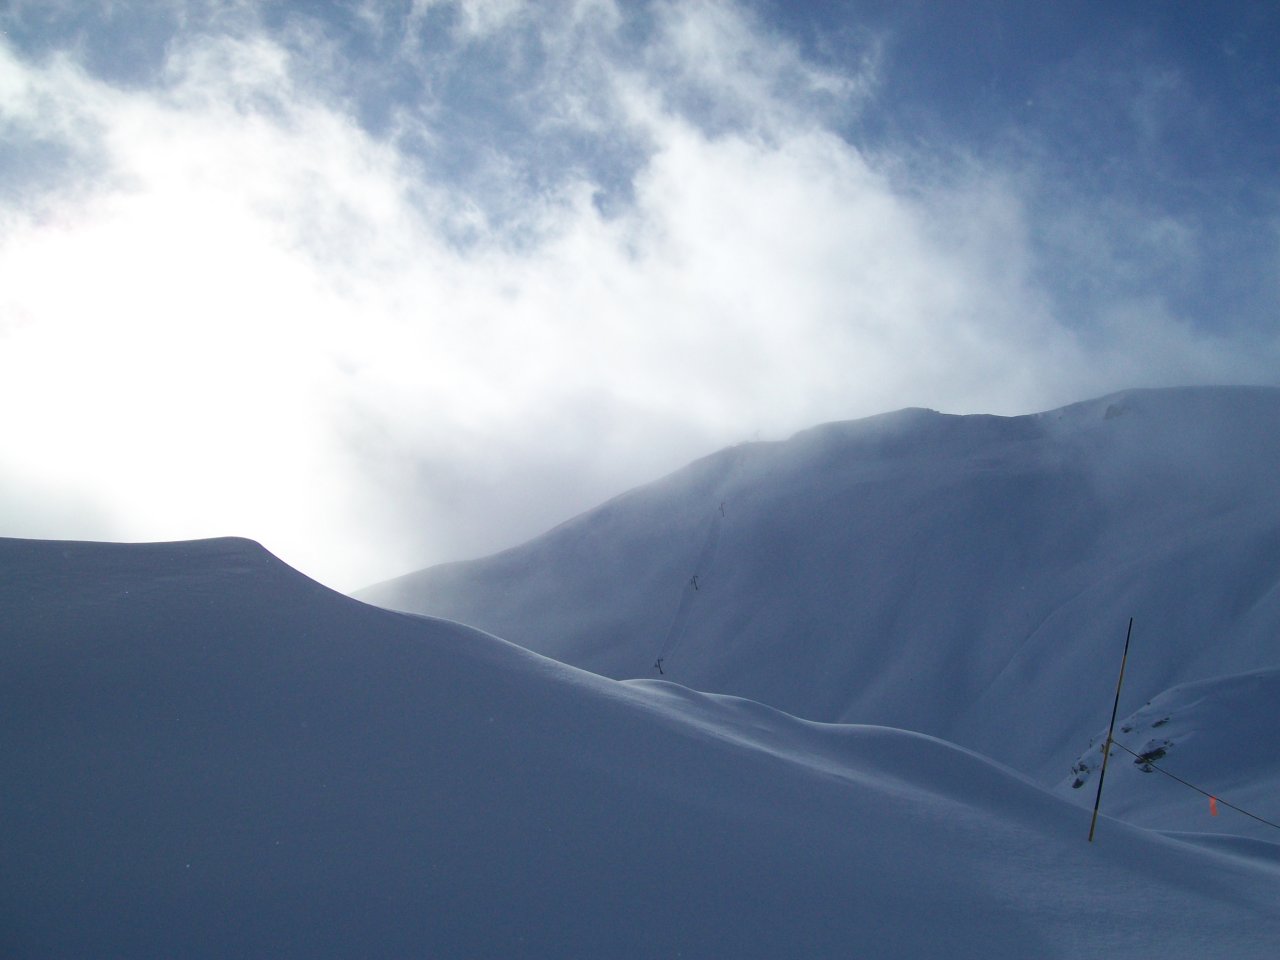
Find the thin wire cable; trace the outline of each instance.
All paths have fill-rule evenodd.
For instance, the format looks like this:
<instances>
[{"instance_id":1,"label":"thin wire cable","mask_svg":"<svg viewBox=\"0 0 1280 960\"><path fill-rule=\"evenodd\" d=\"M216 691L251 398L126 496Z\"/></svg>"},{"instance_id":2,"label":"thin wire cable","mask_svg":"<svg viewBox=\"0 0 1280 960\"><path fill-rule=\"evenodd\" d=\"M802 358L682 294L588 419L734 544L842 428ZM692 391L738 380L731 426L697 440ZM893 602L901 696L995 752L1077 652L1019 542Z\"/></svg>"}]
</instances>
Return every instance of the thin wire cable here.
<instances>
[{"instance_id":1,"label":"thin wire cable","mask_svg":"<svg viewBox=\"0 0 1280 960\"><path fill-rule=\"evenodd\" d=\"M718 516L713 515L710 526L695 568L696 571L684 585L673 618L658 652L658 658L654 665L661 674L666 674L661 665L663 661L672 656L683 640L687 632L685 628L689 612L688 604L693 600L693 594L701 591L698 582L700 578L705 579L705 571L714 559L718 545L722 520L724 516L724 503L721 502ZM688 590L691 585L694 591Z\"/></svg>"},{"instance_id":2,"label":"thin wire cable","mask_svg":"<svg viewBox=\"0 0 1280 960\"><path fill-rule=\"evenodd\" d=\"M1166 770L1137 753L1118 741L1112 739L1111 743L1143 762L1144 764L1226 807L1234 810L1262 823L1280 830L1280 825L1243 809L1189 782Z\"/></svg>"}]
</instances>

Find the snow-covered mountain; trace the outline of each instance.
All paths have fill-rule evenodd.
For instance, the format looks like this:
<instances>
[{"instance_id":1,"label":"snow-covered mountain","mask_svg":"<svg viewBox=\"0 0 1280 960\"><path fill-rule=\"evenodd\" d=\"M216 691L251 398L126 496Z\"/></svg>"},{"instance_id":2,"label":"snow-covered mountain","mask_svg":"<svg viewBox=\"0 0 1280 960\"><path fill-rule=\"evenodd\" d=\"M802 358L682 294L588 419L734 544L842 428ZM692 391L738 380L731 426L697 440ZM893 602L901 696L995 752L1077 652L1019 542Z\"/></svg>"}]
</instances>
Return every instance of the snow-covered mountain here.
<instances>
[{"instance_id":1,"label":"snow-covered mountain","mask_svg":"<svg viewBox=\"0 0 1280 960\"><path fill-rule=\"evenodd\" d=\"M1000 760L1047 784L1060 782L1108 719L1126 624L1133 616L1135 631L1122 705L1124 712L1176 685L1280 666L1280 391L1263 387L1132 391L1029 417L952 416L916 409L808 430L785 442L746 444L714 454L659 482L634 490L518 548L486 559L437 567L372 588L360 596L381 605L463 621L549 656L616 679L662 675L692 688L744 697L817 721L884 724L939 736Z\"/></svg>"},{"instance_id":2,"label":"snow-covered mountain","mask_svg":"<svg viewBox=\"0 0 1280 960\"><path fill-rule=\"evenodd\" d=\"M735 957L1271 957L1280 934L1280 868L1272 846L1172 838L1106 818L1097 843L1085 842L1088 813L1001 765L933 738L896 729L806 723L763 705L652 680L619 683L552 661L465 626L370 607L318 586L246 540L132 546L0 539L0 954L8 958L327 957ZM767 447L711 461L670 484L624 498L603 514L621 524L638 504L682 501L675 493L736 491L733 510L763 518L767 489L725 486L727 466L773 455ZM893 447L897 419L809 435L810 461L848 465L847 443ZM718 550L698 591L718 589L722 560L742 557L727 497ZM786 545L780 530L821 510L845 519L856 513L835 503L805 505L756 537ZM687 640L669 652L675 669L685 651L696 651L700 615L689 608ZM1168 708L1188 718L1194 692ZM692 559L713 539L705 522ZM959 459L939 468L962 480ZM996 462L1009 440L991 441ZM1027 542L1028 557L1051 552Z\"/></svg>"}]
</instances>

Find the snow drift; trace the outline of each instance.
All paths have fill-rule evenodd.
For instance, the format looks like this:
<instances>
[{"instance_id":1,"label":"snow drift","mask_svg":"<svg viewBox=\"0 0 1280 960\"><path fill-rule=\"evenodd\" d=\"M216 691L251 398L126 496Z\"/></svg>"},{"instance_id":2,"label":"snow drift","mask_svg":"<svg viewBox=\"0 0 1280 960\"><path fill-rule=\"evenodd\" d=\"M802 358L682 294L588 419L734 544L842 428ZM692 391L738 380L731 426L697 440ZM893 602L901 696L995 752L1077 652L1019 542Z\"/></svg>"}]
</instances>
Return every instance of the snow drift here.
<instances>
[{"instance_id":1,"label":"snow drift","mask_svg":"<svg viewBox=\"0 0 1280 960\"><path fill-rule=\"evenodd\" d=\"M1099 843L1086 844L1087 814L1004 767L932 738L884 728L817 725L744 700L699 694L664 682L619 683L564 666L462 625L378 610L325 590L245 540L133 546L0 540L0 948L6 957L862 957L1271 956L1280 933L1276 865L1249 852L1186 843L1106 820Z\"/></svg>"}]
</instances>

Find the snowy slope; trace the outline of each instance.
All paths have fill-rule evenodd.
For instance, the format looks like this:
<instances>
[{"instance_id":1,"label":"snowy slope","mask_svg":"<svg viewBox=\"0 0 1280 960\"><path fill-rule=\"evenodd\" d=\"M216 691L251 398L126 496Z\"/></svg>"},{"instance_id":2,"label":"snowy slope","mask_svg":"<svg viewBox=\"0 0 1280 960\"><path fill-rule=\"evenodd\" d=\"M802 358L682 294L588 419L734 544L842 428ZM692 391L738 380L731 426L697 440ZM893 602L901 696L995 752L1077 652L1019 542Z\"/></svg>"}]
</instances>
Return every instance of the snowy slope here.
<instances>
[{"instance_id":1,"label":"snowy slope","mask_svg":"<svg viewBox=\"0 0 1280 960\"><path fill-rule=\"evenodd\" d=\"M1140 703L1179 683L1280 665L1280 495L1280 391L1263 387L1133 391L1030 417L951 416L915 409L806 431L785 442L732 447L598 508L519 548L482 560L430 569L362 592L372 603L460 620L566 662L615 678L655 676L659 656L666 677L694 688L743 696L815 720L887 724L945 737L1055 784L1106 719L1127 619L1137 619L1125 702Z\"/></svg>"},{"instance_id":2,"label":"snowy slope","mask_svg":"<svg viewBox=\"0 0 1280 960\"><path fill-rule=\"evenodd\" d=\"M932 738L883 728L827 726L793 719L764 706L653 681L621 683L577 671L460 625L381 611L325 590L245 540L133 546L0 540L0 953L7 957L930 957L1271 957L1280 931L1280 870L1268 854L1187 843L1106 820L1096 844L1084 842L1088 814L1004 768Z\"/></svg>"},{"instance_id":3,"label":"snowy slope","mask_svg":"<svg viewBox=\"0 0 1280 960\"><path fill-rule=\"evenodd\" d=\"M1104 785L1106 811L1127 821L1164 830L1209 831L1276 841L1280 834L1280 775L1280 668L1178 685L1118 721L1114 739L1123 747L1113 748ZM1101 729L1057 788L1060 793L1088 806L1094 802L1107 730ZM1207 797L1188 784L1221 799L1215 815Z\"/></svg>"}]
</instances>

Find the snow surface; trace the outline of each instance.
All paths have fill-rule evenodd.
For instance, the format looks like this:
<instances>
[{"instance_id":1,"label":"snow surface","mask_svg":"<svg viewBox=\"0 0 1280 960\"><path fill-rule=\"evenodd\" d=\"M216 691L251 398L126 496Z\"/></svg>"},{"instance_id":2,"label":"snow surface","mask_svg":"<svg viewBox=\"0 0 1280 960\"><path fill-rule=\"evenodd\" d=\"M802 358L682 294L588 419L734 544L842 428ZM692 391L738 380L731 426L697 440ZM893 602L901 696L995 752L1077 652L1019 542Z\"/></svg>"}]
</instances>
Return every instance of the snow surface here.
<instances>
[{"instance_id":1,"label":"snow surface","mask_svg":"<svg viewBox=\"0 0 1280 960\"><path fill-rule=\"evenodd\" d=\"M1269 388L1135 390L1029 417L953 416L917 409L810 429L785 442L741 445L712 455L663 480L623 495L525 545L486 559L431 568L358 594L377 604L461 620L562 661L614 678L654 677L659 656L665 678L697 689L746 697L813 720L889 725L935 735L993 757L1048 785L1057 784L1108 721L1127 621L1136 620L1122 711L1181 683L1280 667L1280 390Z\"/></svg>"},{"instance_id":2,"label":"snow surface","mask_svg":"<svg viewBox=\"0 0 1280 960\"><path fill-rule=\"evenodd\" d=\"M1231 833L1273 842L1280 837L1280 828L1262 823L1220 804L1214 820L1208 799L1172 777L1191 783L1243 810L1280 825L1280 768L1276 745L1280 743L1280 668L1175 686L1117 723L1114 739L1136 755L1113 747L1104 787L1107 812L1129 821L1159 829ZM1059 791L1079 791L1091 804L1095 796L1107 731L1103 728L1073 766L1072 773L1059 784ZM1148 756L1152 763L1139 762Z\"/></svg>"},{"instance_id":3,"label":"snow surface","mask_svg":"<svg viewBox=\"0 0 1280 960\"><path fill-rule=\"evenodd\" d=\"M124 546L0 539L0 954L11 958L130 957L614 957L1271 957L1280 934L1280 869L1264 845L1191 843L1106 818L1096 843L1086 843L1088 813L1009 769L931 737L881 727L828 725L800 720L763 705L651 680L619 683L549 660L466 626L369 607L320 587L246 540ZM726 509L720 557L740 555Z\"/></svg>"}]
</instances>

